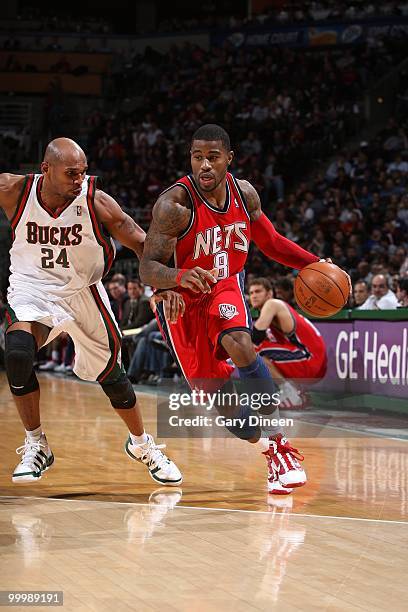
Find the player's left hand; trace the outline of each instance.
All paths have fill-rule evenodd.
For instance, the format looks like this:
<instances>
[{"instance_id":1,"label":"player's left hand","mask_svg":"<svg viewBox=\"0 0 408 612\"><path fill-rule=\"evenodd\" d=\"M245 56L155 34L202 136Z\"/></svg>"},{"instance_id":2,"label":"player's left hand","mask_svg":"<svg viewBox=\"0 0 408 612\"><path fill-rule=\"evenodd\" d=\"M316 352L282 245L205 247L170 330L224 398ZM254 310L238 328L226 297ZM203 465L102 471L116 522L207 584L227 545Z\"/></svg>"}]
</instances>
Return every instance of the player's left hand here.
<instances>
[{"instance_id":1,"label":"player's left hand","mask_svg":"<svg viewBox=\"0 0 408 612\"><path fill-rule=\"evenodd\" d=\"M347 276L348 280L349 288L349 297L353 296L352 295L352 285L351 278L348 273L344 270L343 270ZM333 263L332 259L330 258L324 258L319 260L321 262Z\"/></svg>"},{"instance_id":2,"label":"player's left hand","mask_svg":"<svg viewBox=\"0 0 408 612\"><path fill-rule=\"evenodd\" d=\"M183 297L179 293L172 290L165 290L155 294L150 299L150 306L153 312L156 313L157 304L160 302L164 302L164 312L166 319L172 323L176 323L179 316L183 316L185 311L185 303Z\"/></svg>"}]
</instances>

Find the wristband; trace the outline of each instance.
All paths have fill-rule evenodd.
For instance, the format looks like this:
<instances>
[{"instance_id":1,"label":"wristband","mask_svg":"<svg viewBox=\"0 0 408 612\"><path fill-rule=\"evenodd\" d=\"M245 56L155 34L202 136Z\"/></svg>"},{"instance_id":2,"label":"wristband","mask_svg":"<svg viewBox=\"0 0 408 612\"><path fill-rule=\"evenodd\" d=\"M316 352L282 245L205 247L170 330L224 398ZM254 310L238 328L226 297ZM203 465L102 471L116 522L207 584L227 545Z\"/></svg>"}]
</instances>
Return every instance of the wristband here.
<instances>
[{"instance_id":1,"label":"wristband","mask_svg":"<svg viewBox=\"0 0 408 612\"><path fill-rule=\"evenodd\" d=\"M259 345L262 341L266 339L266 331L268 330L260 330L255 327L253 327L251 334L252 340L255 345Z\"/></svg>"},{"instance_id":2,"label":"wristband","mask_svg":"<svg viewBox=\"0 0 408 612\"><path fill-rule=\"evenodd\" d=\"M187 270L185 269L179 269L179 270L176 277L176 285L179 286L181 285L181 279L185 272L187 272Z\"/></svg>"}]
</instances>

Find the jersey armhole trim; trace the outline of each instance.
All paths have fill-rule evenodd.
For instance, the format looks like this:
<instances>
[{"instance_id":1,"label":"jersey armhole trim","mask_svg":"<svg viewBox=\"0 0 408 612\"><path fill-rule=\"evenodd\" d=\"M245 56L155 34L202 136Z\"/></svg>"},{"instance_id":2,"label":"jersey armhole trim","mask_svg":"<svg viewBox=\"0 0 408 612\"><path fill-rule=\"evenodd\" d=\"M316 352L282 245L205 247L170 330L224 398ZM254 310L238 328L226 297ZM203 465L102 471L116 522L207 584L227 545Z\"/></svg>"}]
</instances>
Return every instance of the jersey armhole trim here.
<instances>
[{"instance_id":1,"label":"jersey armhole trim","mask_svg":"<svg viewBox=\"0 0 408 612\"><path fill-rule=\"evenodd\" d=\"M25 178L20 194L17 206L14 214L10 222L13 234L13 240L14 238L14 233L23 213L33 184L34 178L34 174L27 174Z\"/></svg>"},{"instance_id":2,"label":"jersey armhole trim","mask_svg":"<svg viewBox=\"0 0 408 612\"><path fill-rule=\"evenodd\" d=\"M248 209L246 200L244 195L240 187L236 178L231 174L230 175L232 180L237 190L241 200L244 210L248 217L251 222L251 220L250 215Z\"/></svg>"},{"instance_id":3,"label":"jersey armhole trim","mask_svg":"<svg viewBox=\"0 0 408 612\"><path fill-rule=\"evenodd\" d=\"M97 218L94 201L96 189L97 176L90 176L88 182L87 197L87 203L91 222L95 237L98 243L103 249L105 264L103 275L104 277L108 272L113 262L114 256L114 250L110 240L104 236L99 222Z\"/></svg>"},{"instance_id":4,"label":"jersey armhole trim","mask_svg":"<svg viewBox=\"0 0 408 612\"><path fill-rule=\"evenodd\" d=\"M179 241L187 235L187 234L190 230L194 222L195 215L195 211L194 202L192 195L189 189L185 184L181 182L177 182L174 186L179 186L184 188L187 192L189 196L191 204L191 213L189 222L185 230L178 236L177 241Z\"/></svg>"}]
</instances>

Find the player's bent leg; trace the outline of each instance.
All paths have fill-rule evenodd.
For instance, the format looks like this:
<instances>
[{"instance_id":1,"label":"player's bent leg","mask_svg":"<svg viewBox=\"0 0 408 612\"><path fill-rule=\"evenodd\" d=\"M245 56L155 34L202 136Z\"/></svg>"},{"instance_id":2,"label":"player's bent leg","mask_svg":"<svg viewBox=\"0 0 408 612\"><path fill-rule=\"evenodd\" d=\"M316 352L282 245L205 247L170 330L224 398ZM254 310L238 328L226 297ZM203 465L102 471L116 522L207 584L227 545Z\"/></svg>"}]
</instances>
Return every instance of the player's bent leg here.
<instances>
[{"instance_id":1,"label":"player's bent leg","mask_svg":"<svg viewBox=\"0 0 408 612\"><path fill-rule=\"evenodd\" d=\"M233 361L237 368L246 367L253 363L257 357L251 338L249 331L236 330L232 330L223 332L219 340L221 344Z\"/></svg>"},{"instance_id":2,"label":"player's bent leg","mask_svg":"<svg viewBox=\"0 0 408 612\"><path fill-rule=\"evenodd\" d=\"M10 388L13 395L22 421L26 430L26 436L24 444L16 449L17 454L22 455L20 463L16 467L12 476L12 482L23 482L39 480L43 473L54 463L54 456L48 445L47 439L41 428L39 409L39 385L33 367L35 357L37 349L37 341L32 333L16 326L22 324L17 324L6 333L5 360L6 370Z\"/></svg>"},{"instance_id":3,"label":"player's bent leg","mask_svg":"<svg viewBox=\"0 0 408 612\"><path fill-rule=\"evenodd\" d=\"M16 396L22 396L31 393L39 388L38 382L34 372L33 366L35 357L37 350L37 344L33 335L29 332L18 329L7 333L5 339L5 363L7 376L11 392Z\"/></svg>"},{"instance_id":4,"label":"player's bent leg","mask_svg":"<svg viewBox=\"0 0 408 612\"><path fill-rule=\"evenodd\" d=\"M246 393L255 400L262 394L267 394L270 399L269 405L263 402L261 409L257 408L260 414L271 416L272 415L277 419L279 415L279 403L278 388L269 371L264 361L255 351L249 333L242 331L231 330L231 332L226 333L222 336L221 341L222 346L226 350L237 367L241 383L240 388ZM280 433L280 429L272 427L268 432L268 436ZM254 411L255 402L251 401L249 408L249 413L256 414ZM252 442L256 442L258 440L248 439Z\"/></svg>"},{"instance_id":5,"label":"player's bent leg","mask_svg":"<svg viewBox=\"0 0 408 612\"><path fill-rule=\"evenodd\" d=\"M291 492L292 488L304 485L307 479L305 472L300 465L298 459L304 460L296 449L292 448L278 427L269 427L266 435L269 437L269 448L262 453L266 456L268 468L268 491L275 494L286 494L285 489ZM238 368L240 378L248 381L248 385L251 385L252 379L256 380L256 393L269 393L272 399L279 390L264 360L255 351L248 333L240 331L233 331L224 335L221 340L222 345L229 354ZM279 419L279 409L271 398L271 405L261 410L262 414L273 414L274 418ZM253 443L260 442L260 444L265 443L260 434L257 438L247 439Z\"/></svg>"},{"instance_id":6,"label":"player's bent leg","mask_svg":"<svg viewBox=\"0 0 408 612\"><path fill-rule=\"evenodd\" d=\"M166 445L156 445L153 437L149 434L145 433L141 413L134 390L125 373L122 370L116 380L101 383L101 387L110 400L116 412L126 424L129 430L129 436L125 444L125 451L129 457L146 465L150 475L154 481L164 485L179 485L182 481L182 476L176 465L161 450Z\"/></svg>"}]
</instances>

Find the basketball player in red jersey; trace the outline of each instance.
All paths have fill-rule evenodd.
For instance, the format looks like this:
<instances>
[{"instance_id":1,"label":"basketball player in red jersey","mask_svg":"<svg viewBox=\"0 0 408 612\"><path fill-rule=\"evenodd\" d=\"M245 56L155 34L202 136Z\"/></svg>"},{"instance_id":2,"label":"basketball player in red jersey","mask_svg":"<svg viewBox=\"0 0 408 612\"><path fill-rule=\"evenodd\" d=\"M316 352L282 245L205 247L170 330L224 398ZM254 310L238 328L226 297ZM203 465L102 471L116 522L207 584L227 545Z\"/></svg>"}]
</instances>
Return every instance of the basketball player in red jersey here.
<instances>
[{"instance_id":1,"label":"basketball player in red jersey","mask_svg":"<svg viewBox=\"0 0 408 612\"><path fill-rule=\"evenodd\" d=\"M327 355L324 341L318 329L310 322L284 301L273 298L272 287L267 279L259 278L253 280L249 287L249 300L252 307L260 310L260 314L253 327L252 337L257 353L264 358L275 381L280 385L281 393L281 399L280 408L302 408L304 404L304 395L289 381L299 379L305 382L316 382L325 375L327 368Z\"/></svg>"},{"instance_id":2,"label":"basketball player in red jersey","mask_svg":"<svg viewBox=\"0 0 408 612\"><path fill-rule=\"evenodd\" d=\"M191 146L192 174L184 177L161 194L153 209L152 222L148 231L140 266L140 275L143 282L164 289L177 287L185 302L185 315L173 325L167 325L159 303L156 314L166 340L190 385L195 386L194 379L228 379L233 368L225 362L229 356L237 368L241 377L248 380L255 379L257 386L262 383L272 395L277 388L263 359L257 355L251 340L251 320L244 296L243 273L251 239L270 258L290 267L299 269L320 259L278 233L267 217L262 213L259 195L249 182L235 179L227 170L233 159L228 133L220 126L209 124L198 129L193 136ZM274 493L286 493L295 487L305 484L306 476L297 459L303 459L277 428L269 440L262 438L260 428L249 426L247 420L245 429L229 428L235 435L252 443L258 443L267 456L269 471L269 481L274 483ZM247 417L250 411L240 406L239 416ZM167 264L174 254L175 268Z\"/></svg>"},{"instance_id":3,"label":"basketball player in red jersey","mask_svg":"<svg viewBox=\"0 0 408 612\"><path fill-rule=\"evenodd\" d=\"M78 144L68 138L58 138L48 144L40 174L20 175L0 174L0 204L10 221L13 237L6 317L5 365L10 388L26 432L24 444L16 450L22 459L13 472L12 482L39 481L44 471L52 466L54 457L41 426L40 415L40 389L33 366L37 350L65 330L74 340L76 355L74 371L82 379L98 382L115 410L128 427L129 436L124 449L131 458L145 464L153 480L163 485L177 485L183 480L177 466L164 455L151 436L144 431L141 412L134 391L121 364L121 335L101 279L109 269L114 257L112 236L140 256L142 252L145 233L120 207L114 199L96 187L96 177L88 176L86 156ZM177 316L177 306L170 295L170 317Z\"/></svg>"}]
</instances>

